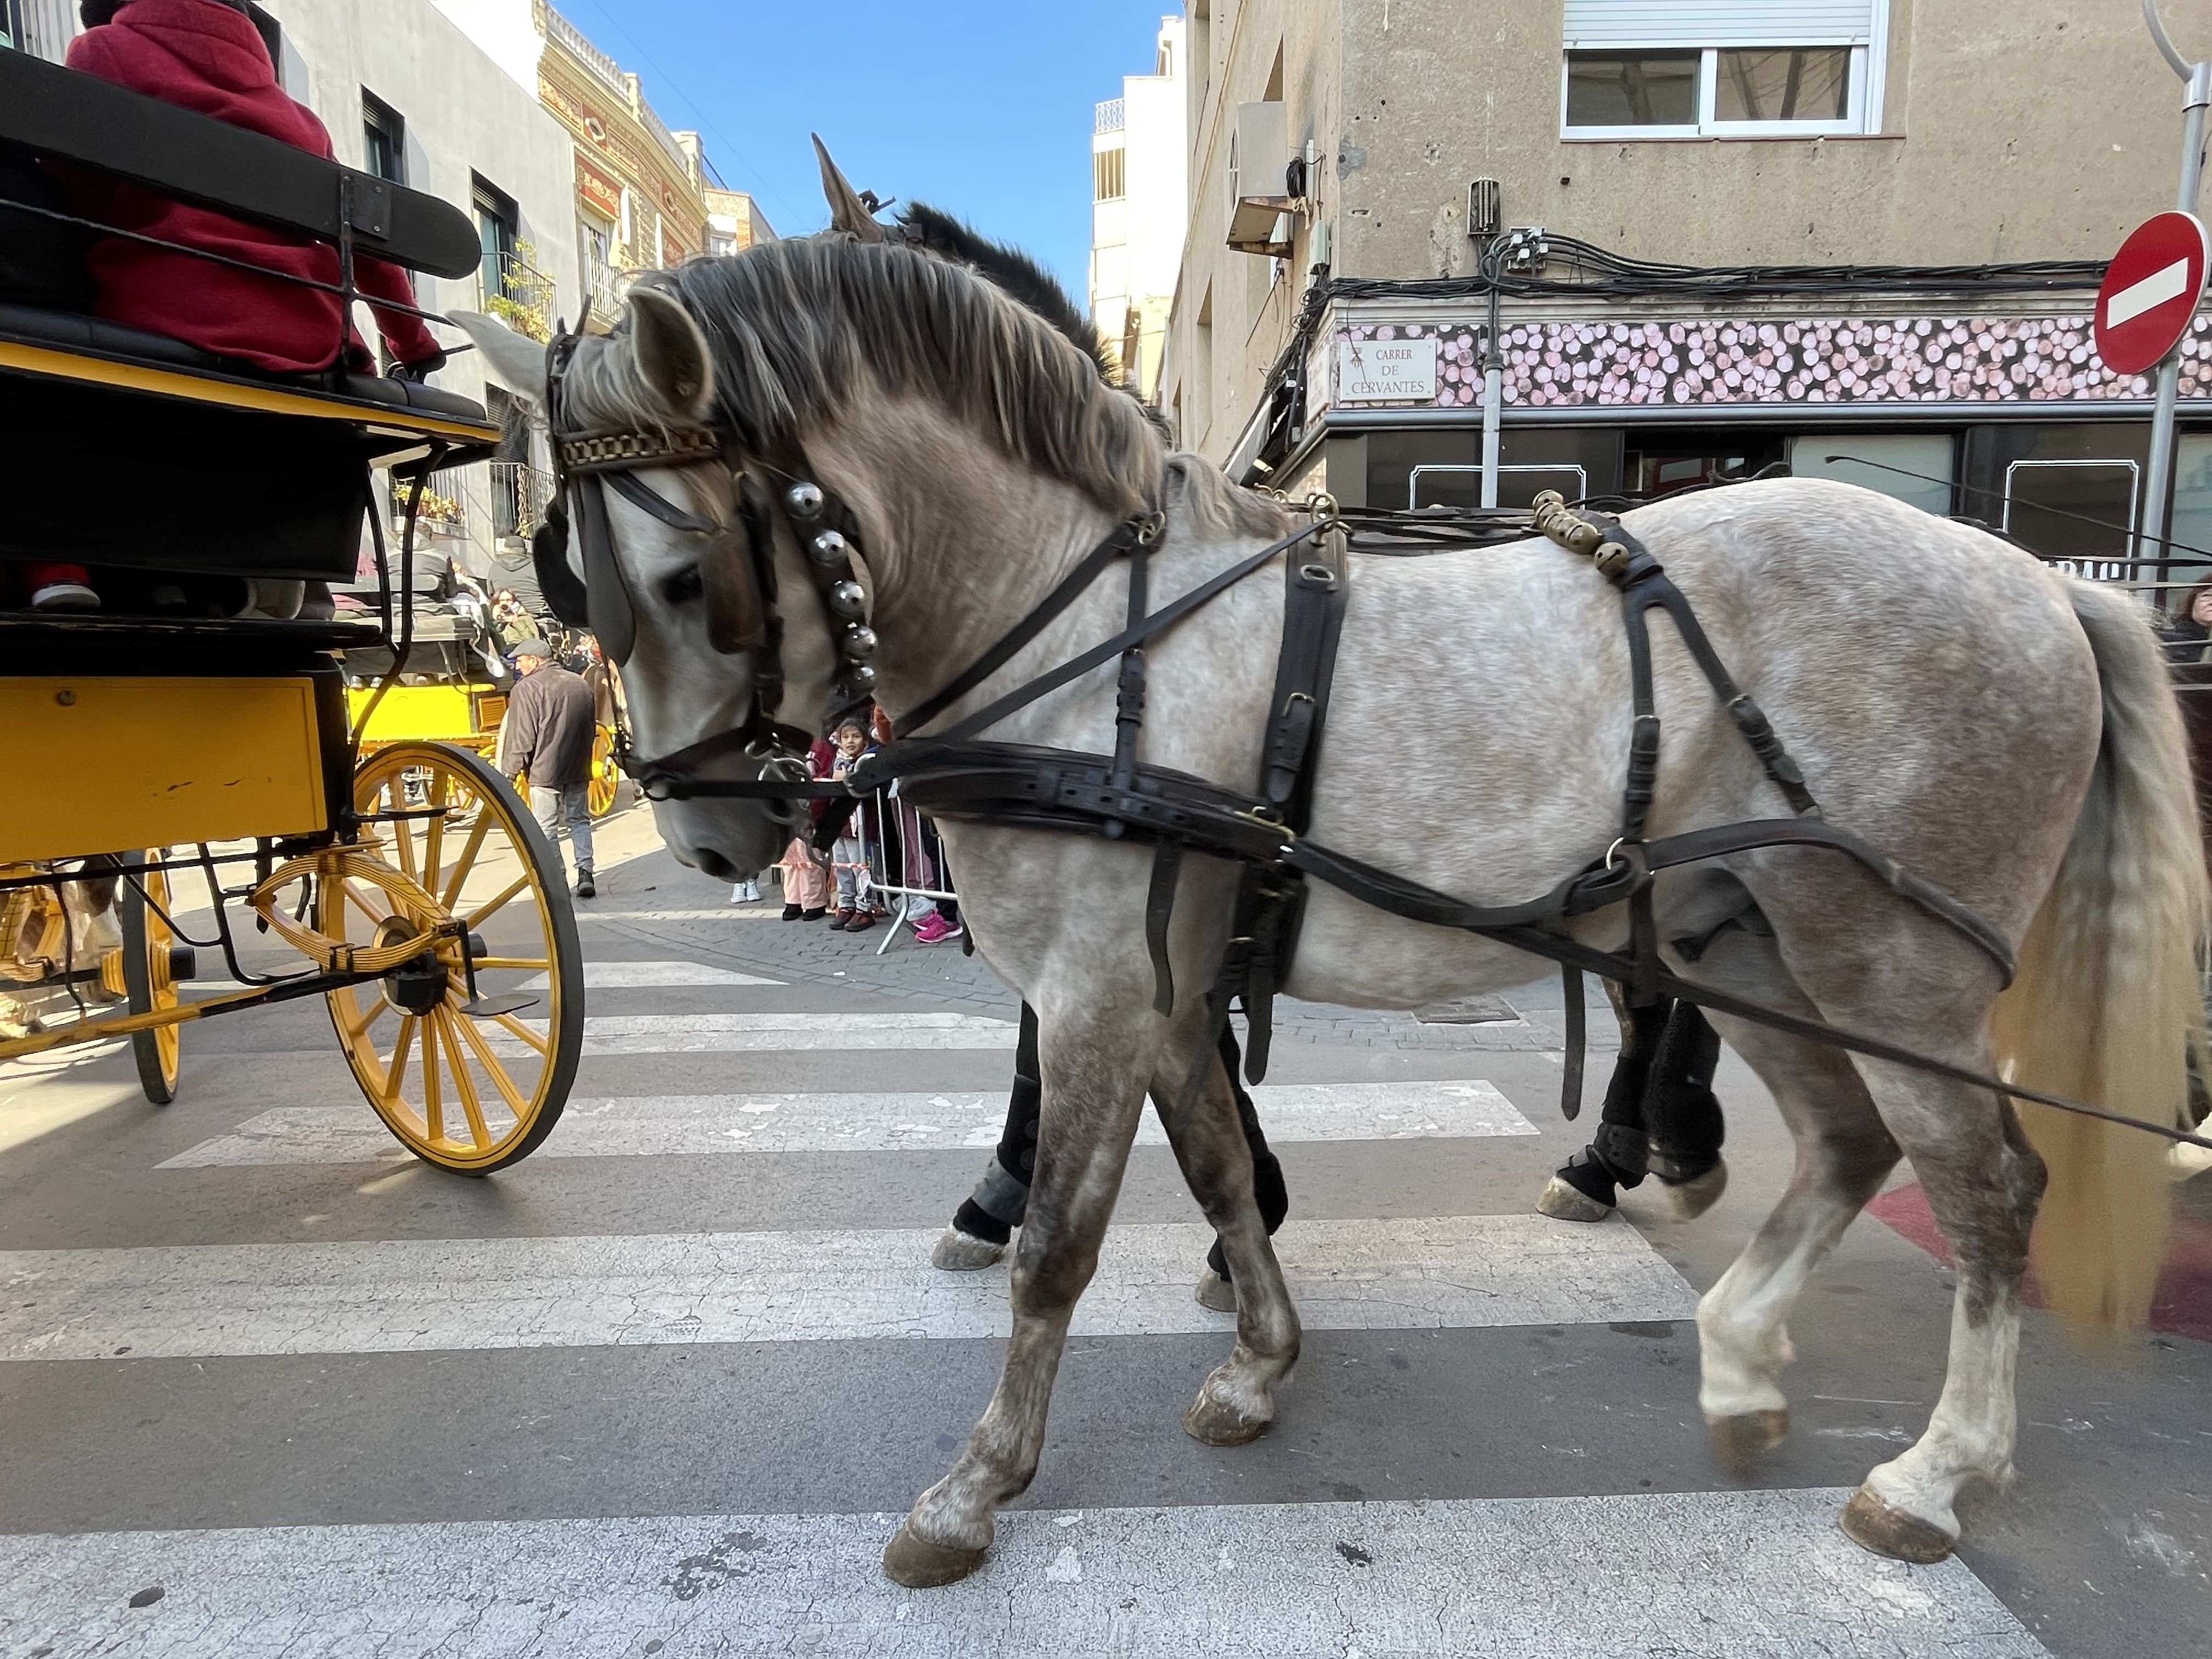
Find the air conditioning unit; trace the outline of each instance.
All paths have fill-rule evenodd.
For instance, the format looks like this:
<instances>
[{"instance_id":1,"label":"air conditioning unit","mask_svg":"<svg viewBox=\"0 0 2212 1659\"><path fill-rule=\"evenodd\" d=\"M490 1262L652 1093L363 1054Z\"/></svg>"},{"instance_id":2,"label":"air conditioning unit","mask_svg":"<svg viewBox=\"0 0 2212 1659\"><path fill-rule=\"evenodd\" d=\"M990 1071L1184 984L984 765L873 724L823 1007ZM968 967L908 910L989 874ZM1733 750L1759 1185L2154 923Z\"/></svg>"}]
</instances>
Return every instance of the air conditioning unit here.
<instances>
[{"instance_id":1,"label":"air conditioning unit","mask_svg":"<svg viewBox=\"0 0 2212 1659\"><path fill-rule=\"evenodd\" d=\"M1230 218L1225 241L1235 251L1283 258L1291 252L1291 215L1303 205L1302 198L1291 192L1286 178L1291 161L1285 103L1279 100L1239 104L1237 107L1229 157Z\"/></svg>"}]
</instances>

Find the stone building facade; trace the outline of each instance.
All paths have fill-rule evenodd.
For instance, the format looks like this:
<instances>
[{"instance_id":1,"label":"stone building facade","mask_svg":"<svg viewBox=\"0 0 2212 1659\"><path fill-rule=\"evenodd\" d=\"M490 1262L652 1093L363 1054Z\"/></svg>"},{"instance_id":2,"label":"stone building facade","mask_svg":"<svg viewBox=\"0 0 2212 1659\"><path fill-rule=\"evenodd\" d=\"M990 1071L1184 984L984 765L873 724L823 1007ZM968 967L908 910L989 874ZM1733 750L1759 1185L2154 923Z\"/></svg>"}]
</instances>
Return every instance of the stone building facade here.
<instances>
[{"instance_id":1,"label":"stone building facade","mask_svg":"<svg viewBox=\"0 0 2212 1659\"><path fill-rule=\"evenodd\" d=\"M2171 204L2180 135L2180 93L2131 6L2063 0L1528 0L1478 9L1438 0L1191 0L1191 208L1160 397L1185 442L1247 477L1389 506L1476 500L1481 480L1485 361L1496 297L1498 499L1508 506L1542 489L1639 495L1776 466L1832 473L2008 527L2036 544L2117 574L2126 540L2063 515L2131 524L2140 510L2150 385L2105 373L2086 338L2097 269L2135 222ZM2175 539L2212 547L2212 431L2185 434L2176 473ZM2185 410L2212 428L2212 348L2199 323L2183 376ZM1819 281L1814 266L1862 268Z\"/></svg>"}]
</instances>

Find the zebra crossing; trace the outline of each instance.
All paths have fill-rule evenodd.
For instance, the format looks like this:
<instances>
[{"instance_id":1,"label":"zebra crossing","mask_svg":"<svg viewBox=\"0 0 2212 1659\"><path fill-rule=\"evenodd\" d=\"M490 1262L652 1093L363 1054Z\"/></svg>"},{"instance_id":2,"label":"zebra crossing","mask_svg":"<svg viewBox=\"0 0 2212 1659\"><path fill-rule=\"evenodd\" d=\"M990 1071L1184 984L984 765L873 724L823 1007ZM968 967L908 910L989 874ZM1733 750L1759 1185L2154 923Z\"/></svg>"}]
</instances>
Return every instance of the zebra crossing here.
<instances>
[{"instance_id":1,"label":"zebra crossing","mask_svg":"<svg viewBox=\"0 0 2212 1659\"><path fill-rule=\"evenodd\" d=\"M584 1066L564 1121L535 1158L487 1183L415 1174L335 1073L313 1097L270 1100L250 1052L189 1059L184 1101L104 1143L116 1210L0 1237L0 1395L43 1412L13 1461L27 1479L0 1496L0 1653L10 1655L1011 1655L1820 1654L2027 1659L2045 1650L1966 1564L1909 1568L1858 1552L1832 1524L1845 1492L1826 1481L1751 1491L1640 1456L1644 1441L1698 1439L1688 1333L1696 1293L1680 1268L1626 1220L1571 1228L1491 1198L1431 1214L1300 1184L1302 1172L1446 1164L1517 1194L1546 1160L1526 1077L1463 1054L1449 1076L1398 1075L1369 1055L1285 1050L1256 1098L1297 1203L1277 1243L1309 1340L1277 1433L1233 1453L1188 1443L1175 1417L1234 1329L1190 1295L1211 1231L1172 1200L1173 1166L1149 1115L1122 1211L1074 1323L1045 1474L975 1580L921 1594L883 1581L874 1562L902 1504L940 1470L978 1409L1006 1330L1006 1268L946 1275L927 1265L935 1231L1000 1133L1012 1022L679 957L615 956L620 935L594 930ZM229 1238L147 1237L167 1185L233 1218ZM750 1225L744 1196L769 1184L808 1194L813 1224ZM702 1181L734 1206L710 1229L671 1195ZM1444 1424L1376 1455L1394 1419ZM750 1066L773 1061L776 1089L732 1087Z\"/></svg>"}]
</instances>

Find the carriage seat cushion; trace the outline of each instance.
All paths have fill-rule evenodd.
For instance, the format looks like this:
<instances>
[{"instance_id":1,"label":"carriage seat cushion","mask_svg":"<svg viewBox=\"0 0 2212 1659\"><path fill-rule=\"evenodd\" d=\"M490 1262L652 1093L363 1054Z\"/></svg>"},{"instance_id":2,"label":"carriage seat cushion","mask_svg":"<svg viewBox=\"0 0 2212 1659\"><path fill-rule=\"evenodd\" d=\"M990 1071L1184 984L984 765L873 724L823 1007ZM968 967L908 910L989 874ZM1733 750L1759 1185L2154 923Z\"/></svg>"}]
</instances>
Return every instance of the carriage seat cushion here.
<instances>
[{"instance_id":1,"label":"carriage seat cushion","mask_svg":"<svg viewBox=\"0 0 2212 1659\"><path fill-rule=\"evenodd\" d=\"M84 313L0 303L0 337L26 343L96 353L153 365L209 372L289 387L331 392L349 399L471 420L485 419L482 405L458 393L418 383L351 374L278 374L199 349L180 340Z\"/></svg>"}]
</instances>

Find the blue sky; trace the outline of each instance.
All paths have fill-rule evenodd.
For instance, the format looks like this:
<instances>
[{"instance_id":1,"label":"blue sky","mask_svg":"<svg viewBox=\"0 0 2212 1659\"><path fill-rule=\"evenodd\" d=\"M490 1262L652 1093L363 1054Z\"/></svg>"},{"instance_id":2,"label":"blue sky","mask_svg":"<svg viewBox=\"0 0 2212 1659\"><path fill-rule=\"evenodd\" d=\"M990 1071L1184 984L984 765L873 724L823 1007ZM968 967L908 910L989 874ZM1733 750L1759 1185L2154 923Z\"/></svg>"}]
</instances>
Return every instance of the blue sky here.
<instances>
[{"instance_id":1,"label":"blue sky","mask_svg":"<svg viewBox=\"0 0 2212 1659\"><path fill-rule=\"evenodd\" d=\"M827 220L807 134L818 130L854 186L955 211L994 237L1024 246L1046 263L1083 303L1090 239L1090 137L1094 102L1120 95L1121 75L1150 72L1158 19L1180 9L1158 0L816 0L814 4L759 4L748 0L556 0L557 7L603 49L642 78L648 99L672 128L701 130L711 160L728 186L753 192L780 234L819 228Z\"/></svg>"}]
</instances>

